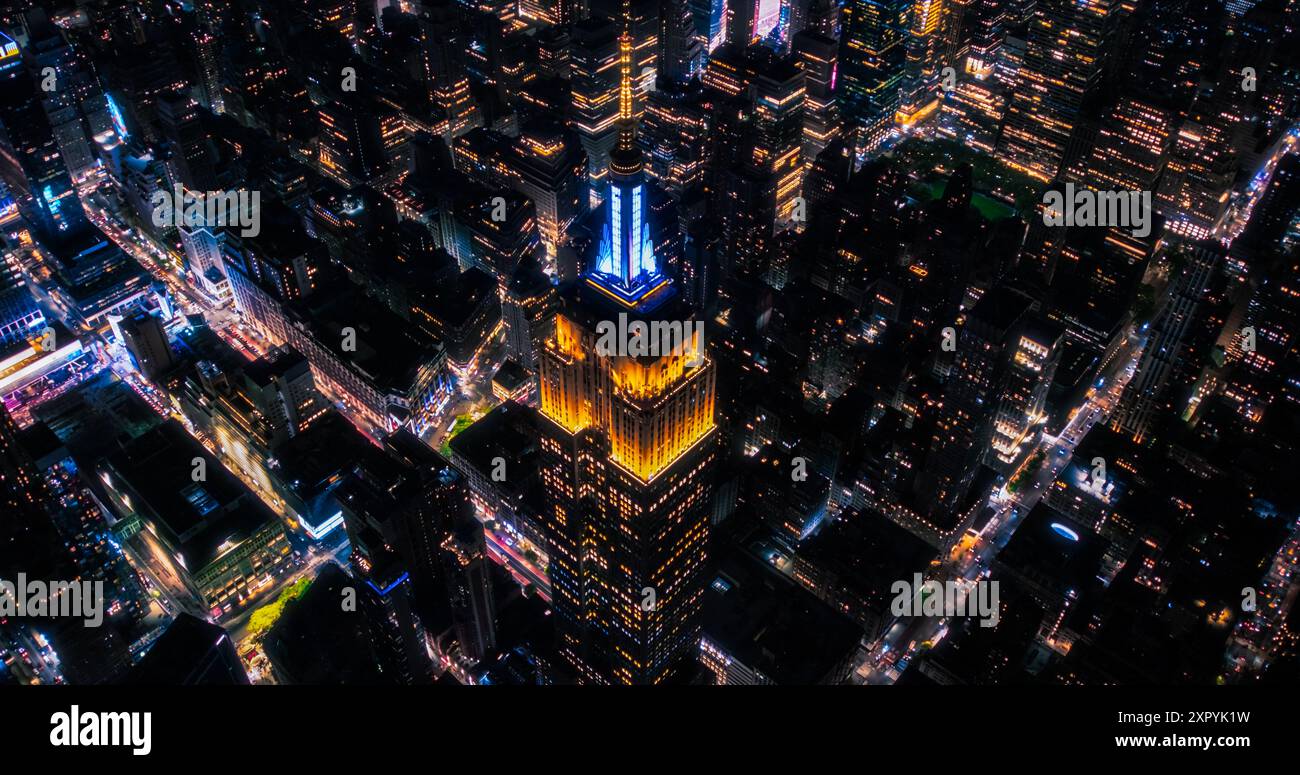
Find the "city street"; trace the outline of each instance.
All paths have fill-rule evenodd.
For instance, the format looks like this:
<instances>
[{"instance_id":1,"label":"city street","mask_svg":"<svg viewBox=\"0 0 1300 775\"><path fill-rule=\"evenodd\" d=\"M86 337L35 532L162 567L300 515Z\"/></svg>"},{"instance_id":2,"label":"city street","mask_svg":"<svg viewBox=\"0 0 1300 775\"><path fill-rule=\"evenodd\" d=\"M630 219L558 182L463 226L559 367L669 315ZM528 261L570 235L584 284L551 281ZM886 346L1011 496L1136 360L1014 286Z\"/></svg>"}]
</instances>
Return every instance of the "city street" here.
<instances>
[{"instance_id":1,"label":"city street","mask_svg":"<svg viewBox=\"0 0 1300 775\"><path fill-rule=\"evenodd\" d=\"M992 492L986 506L996 511L981 535L970 542L958 545L959 551L952 552L926 577L941 583L948 580L975 582L987 573L996 554L1005 546L1024 517L1036 506L1052 483L1071 461L1076 447L1094 426L1107 420L1117 404L1125 386L1132 377L1146 341L1130 331L1122 352L1112 360L1111 366L1101 378L1101 385L1076 412L1057 437L1044 436L1036 450L1044 453L1039 467L1015 494L1008 493L1005 486ZM862 684L893 684L920 649L934 647L947 633L947 619L914 615L896 622L870 651L854 672L854 682ZM1007 481L1016 480L1036 456L1032 451ZM915 611L922 590L916 590Z\"/></svg>"}]
</instances>

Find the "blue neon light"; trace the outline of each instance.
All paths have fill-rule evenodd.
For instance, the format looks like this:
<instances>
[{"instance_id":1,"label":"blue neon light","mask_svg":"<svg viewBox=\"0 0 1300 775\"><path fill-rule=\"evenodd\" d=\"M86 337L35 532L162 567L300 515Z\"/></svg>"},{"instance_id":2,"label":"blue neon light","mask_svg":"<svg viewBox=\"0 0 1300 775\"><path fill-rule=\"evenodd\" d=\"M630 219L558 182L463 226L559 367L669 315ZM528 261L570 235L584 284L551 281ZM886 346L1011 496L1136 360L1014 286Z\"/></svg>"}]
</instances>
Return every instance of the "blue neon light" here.
<instances>
[{"instance_id":1,"label":"blue neon light","mask_svg":"<svg viewBox=\"0 0 1300 775\"><path fill-rule=\"evenodd\" d=\"M123 141L127 139L128 135L123 115L111 95L105 94L106 102L114 129L119 138Z\"/></svg>"},{"instance_id":2,"label":"blue neon light","mask_svg":"<svg viewBox=\"0 0 1300 775\"><path fill-rule=\"evenodd\" d=\"M1076 542L1080 540L1080 537L1077 532L1070 528L1059 523L1051 523L1050 528L1058 534L1072 541Z\"/></svg>"},{"instance_id":3,"label":"blue neon light","mask_svg":"<svg viewBox=\"0 0 1300 775\"><path fill-rule=\"evenodd\" d=\"M662 280L645 216L644 186L640 184L629 187L615 184L610 187L606 222L598 250L591 279L608 291L630 303L635 303L660 284Z\"/></svg>"},{"instance_id":4,"label":"blue neon light","mask_svg":"<svg viewBox=\"0 0 1300 775\"><path fill-rule=\"evenodd\" d=\"M612 252L607 263L608 267L607 272L627 280L623 275L625 244L624 246L622 194L620 186L611 186L610 212L611 244Z\"/></svg>"},{"instance_id":5,"label":"blue neon light","mask_svg":"<svg viewBox=\"0 0 1300 775\"><path fill-rule=\"evenodd\" d=\"M390 592L409 578L409 573L403 573L400 577L387 587L381 591L371 580L367 579L366 582L372 589L382 597L386 596Z\"/></svg>"}]
</instances>

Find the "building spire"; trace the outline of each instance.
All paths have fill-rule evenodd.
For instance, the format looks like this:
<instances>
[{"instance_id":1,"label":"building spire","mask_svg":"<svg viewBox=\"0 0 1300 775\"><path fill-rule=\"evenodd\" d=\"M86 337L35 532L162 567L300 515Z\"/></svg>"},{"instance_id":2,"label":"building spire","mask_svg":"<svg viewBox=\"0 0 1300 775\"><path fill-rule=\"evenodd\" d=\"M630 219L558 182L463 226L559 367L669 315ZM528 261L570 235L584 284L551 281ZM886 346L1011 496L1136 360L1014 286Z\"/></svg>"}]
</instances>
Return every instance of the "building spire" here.
<instances>
[{"instance_id":1,"label":"building spire","mask_svg":"<svg viewBox=\"0 0 1300 775\"><path fill-rule=\"evenodd\" d=\"M668 281L659 271L647 215L643 155L636 141L635 96L633 77L634 49L629 0L623 0L624 25L619 40L620 83L619 88L618 142L609 155L610 188L606 203L607 217L594 264L594 276L588 280L610 296L629 306L640 304L663 287Z\"/></svg>"},{"instance_id":2,"label":"building spire","mask_svg":"<svg viewBox=\"0 0 1300 775\"><path fill-rule=\"evenodd\" d=\"M632 73L634 52L633 39L631 32L631 15L630 0L623 0L622 6L623 14L623 29L619 39L620 73L619 98L619 135L618 144L620 149L627 151L632 149L635 139L634 104L634 91L632 81Z\"/></svg>"}]
</instances>

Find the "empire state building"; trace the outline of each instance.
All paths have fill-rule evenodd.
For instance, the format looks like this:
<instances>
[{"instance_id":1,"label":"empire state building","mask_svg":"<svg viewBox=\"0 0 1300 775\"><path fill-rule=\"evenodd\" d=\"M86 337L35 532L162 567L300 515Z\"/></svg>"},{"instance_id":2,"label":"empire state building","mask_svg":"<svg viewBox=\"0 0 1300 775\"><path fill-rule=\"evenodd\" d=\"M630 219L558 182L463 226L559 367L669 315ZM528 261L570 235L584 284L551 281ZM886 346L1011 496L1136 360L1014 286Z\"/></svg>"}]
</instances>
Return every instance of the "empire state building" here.
<instances>
[{"instance_id":1,"label":"empire state building","mask_svg":"<svg viewBox=\"0 0 1300 775\"><path fill-rule=\"evenodd\" d=\"M548 495L547 531L550 544L550 572L559 651L582 683L649 684L667 681L676 666L696 658L707 554L708 508L717 431L714 416L715 374L690 307L658 265L647 222L643 160L635 140L632 71L633 41L626 24L620 42L621 67L619 141L610 158L610 187L601 239L585 274L563 291L564 307L539 358L543 479ZM694 335L651 341L650 354L627 354L626 348L599 347L597 329L617 321L651 331L694 331Z\"/></svg>"}]
</instances>

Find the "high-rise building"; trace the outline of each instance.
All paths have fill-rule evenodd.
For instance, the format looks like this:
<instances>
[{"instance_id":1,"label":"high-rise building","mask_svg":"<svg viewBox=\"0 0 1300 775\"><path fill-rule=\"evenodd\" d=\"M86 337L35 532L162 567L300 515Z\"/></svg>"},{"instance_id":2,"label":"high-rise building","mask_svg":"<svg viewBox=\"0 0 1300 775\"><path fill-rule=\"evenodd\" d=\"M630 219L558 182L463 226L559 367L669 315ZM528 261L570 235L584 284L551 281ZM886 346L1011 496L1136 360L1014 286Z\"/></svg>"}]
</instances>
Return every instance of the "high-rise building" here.
<instances>
[{"instance_id":1,"label":"high-rise building","mask_svg":"<svg viewBox=\"0 0 1300 775\"><path fill-rule=\"evenodd\" d=\"M548 255L554 256L570 224L587 209L587 161L580 146L561 124L530 122L522 130L515 148L514 169L517 175L515 187L531 200L534 206L538 233Z\"/></svg>"},{"instance_id":2,"label":"high-rise building","mask_svg":"<svg viewBox=\"0 0 1300 775\"><path fill-rule=\"evenodd\" d=\"M149 292L149 278L143 267L97 229L90 227L76 233L73 239L52 242L49 263L55 272L47 290L74 318L91 326L102 325L109 315L143 301Z\"/></svg>"},{"instance_id":3,"label":"high-rise building","mask_svg":"<svg viewBox=\"0 0 1300 775\"><path fill-rule=\"evenodd\" d=\"M748 65L747 48L729 43L713 53L709 60L701 80L707 94L711 97L723 99L735 99L744 96L752 79L752 73Z\"/></svg>"},{"instance_id":4,"label":"high-rise building","mask_svg":"<svg viewBox=\"0 0 1300 775\"><path fill-rule=\"evenodd\" d=\"M599 17L590 17L575 24L573 31L570 121L587 155L590 191L590 202L593 206L601 200L605 186L610 152L617 138L616 123L618 115L618 73L619 61L618 28L613 21Z\"/></svg>"},{"instance_id":5,"label":"high-rise building","mask_svg":"<svg viewBox=\"0 0 1300 775\"><path fill-rule=\"evenodd\" d=\"M993 153L1005 110L1006 98L999 86L991 80L962 80L957 83L957 88L948 94L943 101L938 132L942 135L959 141L969 147L988 153Z\"/></svg>"},{"instance_id":6,"label":"high-rise building","mask_svg":"<svg viewBox=\"0 0 1300 775\"><path fill-rule=\"evenodd\" d=\"M343 180L355 179L367 181L387 171L390 165L384 153L383 134L380 117L355 98L345 102L336 100L322 105L318 108L321 130L318 155L320 164Z\"/></svg>"},{"instance_id":7,"label":"high-rise building","mask_svg":"<svg viewBox=\"0 0 1300 775\"><path fill-rule=\"evenodd\" d=\"M150 142L156 142L159 138L156 128L156 103L160 96L186 90L187 81L171 40L160 26L141 26L132 40L143 51L149 51L149 56L128 56L121 59L122 71L120 77L121 89L114 92L126 124ZM270 74L265 63L259 63L250 74L254 82L254 89L261 88ZM284 68L279 68L275 75L281 77L288 73Z\"/></svg>"},{"instance_id":8,"label":"high-rise building","mask_svg":"<svg viewBox=\"0 0 1300 775\"><path fill-rule=\"evenodd\" d=\"M160 97L156 105L159 127L171 153L168 164L174 181L180 183L187 189L197 191L208 191L217 188L216 156L211 146L210 139L199 118L198 104L187 96L177 94Z\"/></svg>"},{"instance_id":9,"label":"high-rise building","mask_svg":"<svg viewBox=\"0 0 1300 775\"><path fill-rule=\"evenodd\" d=\"M554 335L540 357L542 474L549 498L550 571L559 650L582 682L640 684L665 682L682 660L692 658L698 643L708 528L709 473L714 455L714 370L688 307L659 266L647 222L643 160L634 135L632 38L626 24L620 40L619 136L610 160L610 186L602 241L587 271L567 292ZM655 356L637 357L636 352L598 340L598 332L622 320L657 332L673 325L694 333L654 347Z\"/></svg>"},{"instance_id":10,"label":"high-rise building","mask_svg":"<svg viewBox=\"0 0 1300 775\"><path fill-rule=\"evenodd\" d=\"M219 50L219 40L208 28L200 28L191 33L198 70L198 88L200 101L215 115L225 114L225 101L220 73Z\"/></svg>"},{"instance_id":11,"label":"high-rise building","mask_svg":"<svg viewBox=\"0 0 1300 775\"><path fill-rule=\"evenodd\" d=\"M935 520L952 519L966 500L992 439L992 424L988 407L996 405L1012 349L1016 349L1017 333L1023 328L1030 301L1001 285L986 293L971 311L959 334L956 350L956 361L946 386L930 449L915 484L921 510Z\"/></svg>"},{"instance_id":12,"label":"high-rise building","mask_svg":"<svg viewBox=\"0 0 1300 775\"><path fill-rule=\"evenodd\" d=\"M141 310L122 321L118 326L123 338L125 346L135 360L140 371L150 380L155 380L174 366L175 360L162 321L157 317Z\"/></svg>"},{"instance_id":13,"label":"high-rise building","mask_svg":"<svg viewBox=\"0 0 1300 775\"><path fill-rule=\"evenodd\" d=\"M483 116L472 96L462 57L469 44L458 32L455 9L449 0L423 0L418 7L419 31L424 80L429 101L435 112L434 129L450 145L453 139L478 126L483 126Z\"/></svg>"},{"instance_id":14,"label":"high-rise building","mask_svg":"<svg viewBox=\"0 0 1300 775\"><path fill-rule=\"evenodd\" d=\"M1118 0L1040 0L1029 29L1024 65L1020 70L1018 86L1012 91L998 154L1010 166L1042 181L1048 181L1057 176L1080 119L1080 112L1085 98L1093 91L1100 81L1108 47L1112 44L1121 8Z\"/></svg>"},{"instance_id":15,"label":"high-rise building","mask_svg":"<svg viewBox=\"0 0 1300 775\"><path fill-rule=\"evenodd\" d=\"M555 315L559 306L558 295L548 276L542 272L536 262L530 261L520 266L506 288L502 304L502 318L505 330L507 356L530 371L535 370L538 355L544 342L553 335Z\"/></svg>"},{"instance_id":16,"label":"high-rise building","mask_svg":"<svg viewBox=\"0 0 1300 775\"><path fill-rule=\"evenodd\" d=\"M771 178L773 189L773 207L777 223L790 222L795 199L799 194L803 171L801 152L804 139L804 99L806 91L804 73L789 60L770 58L757 71L754 83L754 118L757 140L753 153L753 166Z\"/></svg>"},{"instance_id":17,"label":"high-rise building","mask_svg":"<svg viewBox=\"0 0 1300 775\"><path fill-rule=\"evenodd\" d=\"M899 103L899 87L902 80L905 60L904 46L907 14L907 6L899 0L849 0L844 7L840 43L838 96L845 119L864 129L858 136L860 146L868 150L878 145L892 126Z\"/></svg>"},{"instance_id":18,"label":"high-rise building","mask_svg":"<svg viewBox=\"0 0 1300 775\"><path fill-rule=\"evenodd\" d=\"M742 49L746 48L760 36L756 34L757 13L759 0L727 0L725 7L725 42L733 46Z\"/></svg>"},{"instance_id":19,"label":"high-rise building","mask_svg":"<svg viewBox=\"0 0 1300 775\"><path fill-rule=\"evenodd\" d=\"M715 147L722 153L711 162L716 169L741 168L764 189L762 210L770 210L773 224L789 222L795 199L798 195L803 173L801 154L803 143L805 73L793 59L779 57L767 47L756 45L743 50L727 45L711 59L704 78L704 86L712 92L715 102L731 101L724 109L732 115L725 119L721 117L725 110L715 105L714 132ZM761 218L758 222L760 230L767 227Z\"/></svg>"},{"instance_id":20,"label":"high-rise building","mask_svg":"<svg viewBox=\"0 0 1300 775\"><path fill-rule=\"evenodd\" d=\"M1061 354L1063 333L1060 327L1039 318L1030 318L1009 346L1010 354L1002 384L998 393L989 452L985 461L994 469L1009 473L1036 446L1045 418L1044 412L1048 394Z\"/></svg>"},{"instance_id":21,"label":"high-rise building","mask_svg":"<svg viewBox=\"0 0 1300 775\"><path fill-rule=\"evenodd\" d=\"M838 43L835 39L815 31L805 30L793 35L792 48L797 61L805 76L804 120L803 124L802 161L805 167L811 166L817 155L840 133L840 118L834 92L836 86Z\"/></svg>"},{"instance_id":22,"label":"high-rise building","mask_svg":"<svg viewBox=\"0 0 1300 775\"><path fill-rule=\"evenodd\" d=\"M463 475L415 435L400 430L385 439L382 451L373 448L342 423L335 423L360 449L340 461L346 471L333 496L339 504L353 549L352 573L362 584L358 596L373 654L382 672L398 683L423 683L432 679L431 646L435 657L448 655L437 650L437 637L447 623L454 625L463 655L480 661L495 645L495 612L481 525L475 520L468 485ZM318 438L311 443L334 449L345 440ZM316 425L302 439L323 429Z\"/></svg>"},{"instance_id":23,"label":"high-rise building","mask_svg":"<svg viewBox=\"0 0 1300 775\"><path fill-rule=\"evenodd\" d=\"M353 42L353 37L355 33L355 4L346 0L308 0L302 4L308 22L318 30L333 30L348 39L349 43Z\"/></svg>"},{"instance_id":24,"label":"high-rise building","mask_svg":"<svg viewBox=\"0 0 1300 775\"><path fill-rule=\"evenodd\" d=\"M936 52L940 60L935 67L950 66L958 73L963 72L970 48L971 29L974 24L973 0L944 0L937 34Z\"/></svg>"},{"instance_id":25,"label":"high-rise building","mask_svg":"<svg viewBox=\"0 0 1300 775\"><path fill-rule=\"evenodd\" d=\"M433 670L422 622L416 610L415 594L411 578L396 552L384 543L378 531L365 524L353 525L360 520L344 515L352 550L351 559L353 576L363 582L358 589L358 604L363 615L376 667L394 683L416 685L430 682Z\"/></svg>"},{"instance_id":26,"label":"high-rise building","mask_svg":"<svg viewBox=\"0 0 1300 775\"><path fill-rule=\"evenodd\" d=\"M755 276L763 271L773 244L774 226L777 220L774 177L753 166L756 128L748 113L748 104L734 99L716 110L708 183L715 192L710 208L719 228L721 239L717 255L720 273L725 276Z\"/></svg>"},{"instance_id":27,"label":"high-rise building","mask_svg":"<svg viewBox=\"0 0 1300 775\"><path fill-rule=\"evenodd\" d=\"M797 32L805 30L823 35L838 41L841 33L841 5L838 0L809 0L804 13L806 18L802 29L795 29L792 22L792 31Z\"/></svg>"},{"instance_id":28,"label":"high-rise building","mask_svg":"<svg viewBox=\"0 0 1300 775\"><path fill-rule=\"evenodd\" d=\"M1066 179L1078 182L1096 191L1154 191L1158 180L1164 170L1173 137L1176 117L1173 111L1161 104L1158 98L1145 97L1134 94L1121 95L1102 118L1091 151L1080 159L1072 169L1066 171Z\"/></svg>"},{"instance_id":29,"label":"high-rise building","mask_svg":"<svg viewBox=\"0 0 1300 775\"><path fill-rule=\"evenodd\" d=\"M205 225L201 220L193 228L187 228L183 226L177 228L185 254L187 266L197 281L199 286L213 299L221 303L229 299L229 284L226 277L223 256L226 232L223 227Z\"/></svg>"},{"instance_id":30,"label":"high-rise building","mask_svg":"<svg viewBox=\"0 0 1300 775\"><path fill-rule=\"evenodd\" d=\"M702 47L700 39L696 36L695 20L688 0L663 0L660 16L659 44L660 48L658 59L660 75L673 82L685 82L698 73L701 66Z\"/></svg>"},{"instance_id":31,"label":"high-rise building","mask_svg":"<svg viewBox=\"0 0 1300 775\"><path fill-rule=\"evenodd\" d=\"M96 172L95 160L91 153L82 105L97 97L102 97L93 69L83 53L69 45L59 27L52 23L43 9L33 9L25 14L24 19L28 38L27 47L33 67L43 75L52 71L54 89L45 89L48 82L42 83L43 104L65 165L74 182L80 182Z\"/></svg>"},{"instance_id":32,"label":"high-rise building","mask_svg":"<svg viewBox=\"0 0 1300 775\"><path fill-rule=\"evenodd\" d=\"M250 683L233 641L225 629L183 611L167 628L139 663L133 666L123 679L129 685L164 686L238 686Z\"/></svg>"},{"instance_id":33,"label":"high-rise building","mask_svg":"<svg viewBox=\"0 0 1300 775\"><path fill-rule=\"evenodd\" d=\"M491 576L491 561L487 555L483 525L469 513L456 516L446 537L441 544L443 563L453 622L462 653L471 660L482 661L496 647L496 615ZM461 476L450 469L446 469L449 476Z\"/></svg>"},{"instance_id":34,"label":"high-rise building","mask_svg":"<svg viewBox=\"0 0 1300 775\"><path fill-rule=\"evenodd\" d=\"M718 258L721 242L721 232L716 222L700 218L689 226L683 242L683 259L677 275L683 291L695 308L706 314L712 309L717 298L719 278L719 262Z\"/></svg>"},{"instance_id":35,"label":"high-rise building","mask_svg":"<svg viewBox=\"0 0 1300 775\"><path fill-rule=\"evenodd\" d=\"M540 248L539 235L533 202L521 194L511 191L495 191L474 188L475 194L464 196L456 208L457 242L455 253L462 270L476 267L496 279L499 286L504 287L522 261L537 254Z\"/></svg>"},{"instance_id":36,"label":"high-rise building","mask_svg":"<svg viewBox=\"0 0 1300 775\"><path fill-rule=\"evenodd\" d=\"M222 263L242 269L244 274L263 285L280 301L291 302L310 297L316 289L319 275L329 258L328 250L321 240L310 238L300 226L297 214L283 207L272 206L263 211L263 226L259 234L246 237L228 234ZM236 297L237 304L242 302Z\"/></svg>"},{"instance_id":37,"label":"high-rise building","mask_svg":"<svg viewBox=\"0 0 1300 775\"><path fill-rule=\"evenodd\" d=\"M1025 63L1028 32L1024 25L1014 26L1009 25L1003 36L1000 50L993 66L992 77L999 83L1009 88L1015 88L1019 82Z\"/></svg>"},{"instance_id":38,"label":"high-rise building","mask_svg":"<svg viewBox=\"0 0 1300 775\"><path fill-rule=\"evenodd\" d=\"M538 69L540 74L568 81L570 75L572 38L567 27L550 26L538 31L536 36L537 46ZM529 0L525 0L520 7L526 10Z\"/></svg>"},{"instance_id":39,"label":"high-rise building","mask_svg":"<svg viewBox=\"0 0 1300 775\"><path fill-rule=\"evenodd\" d=\"M1197 110L1183 121L1173 139L1166 168L1155 194L1156 209L1166 217L1169 230L1181 236L1195 240L1210 238L1223 225L1228 214L1229 191L1235 178L1237 165L1230 141L1230 134L1219 115Z\"/></svg>"},{"instance_id":40,"label":"high-rise building","mask_svg":"<svg viewBox=\"0 0 1300 775\"><path fill-rule=\"evenodd\" d=\"M1005 13L1007 0L971 0L967 10L966 33L968 45L964 68L958 68L959 72L963 69L978 79L983 79L992 74L1001 55L1001 49L1005 38L1006 18Z\"/></svg>"},{"instance_id":41,"label":"high-rise building","mask_svg":"<svg viewBox=\"0 0 1300 775\"><path fill-rule=\"evenodd\" d=\"M412 577L422 612L443 611L446 601L445 566L442 555L444 541L468 520L474 519L469 485L463 474L453 468L445 458L411 433L401 431L388 437L383 444L390 463L382 474L373 479L392 500L386 516L389 531L384 540L397 549ZM392 484L400 478L401 484Z\"/></svg>"},{"instance_id":42,"label":"high-rise building","mask_svg":"<svg viewBox=\"0 0 1300 775\"><path fill-rule=\"evenodd\" d=\"M693 20L696 37L701 41L705 58L725 42L727 26L727 0L688 0Z\"/></svg>"},{"instance_id":43,"label":"high-rise building","mask_svg":"<svg viewBox=\"0 0 1300 775\"><path fill-rule=\"evenodd\" d=\"M325 409L325 404L316 388L310 365L306 358L291 348L280 347L269 350L267 354L247 365L243 370L242 392L270 427L272 444L302 433Z\"/></svg>"},{"instance_id":44,"label":"high-rise building","mask_svg":"<svg viewBox=\"0 0 1300 775\"><path fill-rule=\"evenodd\" d=\"M587 0L521 0L519 7L520 14L523 18L541 22L545 25L550 25L549 29L562 28L576 21L586 13Z\"/></svg>"},{"instance_id":45,"label":"high-rise building","mask_svg":"<svg viewBox=\"0 0 1300 775\"><path fill-rule=\"evenodd\" d=\"M895 114L895 121L904 126L915 124L933 113L939 107L939 70L947 61L942 55L941 24L944 18L945 6L944 0L917 0L911 10L905 46L906 56L903 79L900 85L899 107Z\"/></svg>"},{"instance_id":46,"label":"high-rise building","mask_svg":"<svg viewBox=\"0 0 1300 775\"><path fill-rule=\"evenodd\" d=\"M77 108L71 105L58 107L55 100L46 100L45 105L48 116L67 170L76 184L85 181L97 172L96 160L90 150L85 127L82 117Z\"/></svg>"},{"instance_id":47,"label":"high-rise building","mask_svg":"<svg viewBox=\"0 0 1300 775\"><path fill-rule=\"evenodd\" d=\"M1168 406L1171 391L1170 378L1184 353L1185 340L1192 329L1198 310L1204 302L1209 284L1223 257L1221 248L1207 244L1195 246L1188 250L1186 267L1172 280L1168 298L1152 325L1149 344L1144 350L1133 377L1126 386L1110 422L1113 429L1130 437L1137 443L1147 442L1163 409Z\"/></svg>"},{"instance_id":48,"label":"high-rise building","mask_svg":"<svg viewBox=\"0 0 1300 775\"><path fill-rule=\"evenodd\" d=\"M387 432L404 425L422 433L451 396L452 385L447 348L423 329L368 299L358 304L359 291L333 286L330 293L319 296L283 296L285 289L296 294L293 266L272 265L249 254L234 256L228 266L235 305L245 321L275 345L288 344L309 359L318 388L330 398L340 400L354 422Z\"/></svg>"},{"instance_id":49,"label":"high-rise building","mask_svg":"<svg viewBox=\"0 0 1300 775\"><path fill-rule=\"evenodd\" d=\"M17 267L11 266L7 260L0 258L0 347L26 340L42 328L45 322L44 313L36 301Z\"/></svg>"},{"instance_id":50,"label":"high-rise building","mask_svg":"<svg viewBox=\"0 0 1300 775\"><path fill-rule=\"evenodd\" d=\"M478 185L472 190L457 190L453 194L462 232L483 217L490 217L497 225L487 225L487 230L504 229L512 240L534 241L539 237L551 260L564 243L568 226L588 210L587 158L569 130L562 124L549 118L531 117L525 121L517 139L494 130L477 129L457 139L454 149L456 167ZM444 237L444 247L465 265L472 263L472 244L456 245L452 228ZM522 197L497 190L506 187L516 190ZM497 201L496 196L501 196L505 204Z\"/></svg>"},{"instance_id":51,"label":"high-rise building","mask_svg":"<svg viewBox=\"0 0 1300 775\"><path fill-rule=\"evenodd\" d=\"M44 108L36 80L25 67L22 52L14 40L0 32L0 177L16 200L20 210L33 229L48 234L76 232L85 222L68 169L63 162L58 143Z\"/></svg>"},{"instance_id":52,"label":"high-rise building","mask_svg":"<svg viewBox=\"0 0 1300 775\"><path fill-rule=\"evenodd\" d=\"M703 179L707 140L707 124L708 112L702 101L702 95L698 80L683 84L665 81L661 87L647 96L638 139L647 158L646 173L662 188L677 195Z\"/></svg>"},{"instance_id":53,"label":"high-rise building","mask_svg":"<svg viewBox=\"0 0 1300 775\"><path fill-rule=\"evenodd\" d=\"M468 492L458 474L432 449L401 431L387 441L385 453L357 462L336 491L352 550L352 575L362 583L358 599L377 666L394 682L408 684L428 683L433 677L425 623L438 606L443 572L441 543L446 539L452 520L469 514Z\"/></svg>"},{"instance_id":54,"label":"high-rise building","mask_svg":"<svg viewBox=\"0 0 1300 775\"><path fill-rule=\"evenodd\" d=\"M122 523L114 527L119 536L132 538L141 556L148 558L153 573L190 612L219 616L246 605L288 564L291 550L281 518L174 421L168 421L125 444L96 465L95 476L85 481L96 490L97 499Z\"/></svg>"},{"instance_id":55,"label":"high-rise building","mask_svg":"<svg viewBox=\"0 0 1300 775\"><path fill-rule=\"evenodd\" d=\"M625 9L617 14L628 19L633 48L633 59L632 82L638 98L634 103L635 116L639 118L641 106L640 99L653 90L659 71L660 39L663 10L661 0L618 0L618 7ZM610 5L609 0L598 0L592 4Z\"/></svg>"},{"instance_id":56,"label":"high-rise building","mask_svg":"<svg viewBox=\"0 0 1300 775\"><path fill-rule=\"evenodd\" d=\"M265 497L276 492L274 478L283 465L271 466L272 450L305 430L327 411L328 403L317 393L310 366L303 356L289 348L274 348L265 356L249 363L208 330L205 335L195 332L182 337L187 347L210 338L216 346L191 368L167 376L166 385L192 435L213 440L222 462ZM313 537L318 537L316 518L289 502L289 508L297 512L298 523Z\"/></svg>"}]
</instances>

